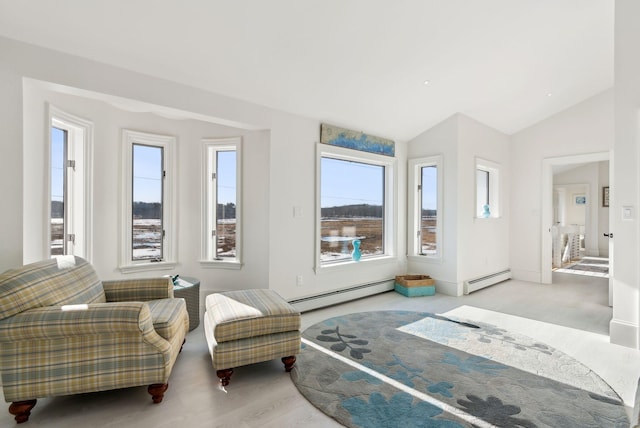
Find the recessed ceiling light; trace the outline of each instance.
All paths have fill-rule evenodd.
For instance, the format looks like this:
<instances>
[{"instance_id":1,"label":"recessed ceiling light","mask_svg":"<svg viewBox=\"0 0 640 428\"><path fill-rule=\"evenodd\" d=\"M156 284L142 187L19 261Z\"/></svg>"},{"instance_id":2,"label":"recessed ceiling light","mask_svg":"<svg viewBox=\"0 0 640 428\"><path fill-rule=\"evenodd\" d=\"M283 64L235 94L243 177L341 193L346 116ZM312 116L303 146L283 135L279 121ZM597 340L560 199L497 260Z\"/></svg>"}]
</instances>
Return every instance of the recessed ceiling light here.
<instances>
[{"instance_id":1,"label":"recessed ceiling light","mask_svg":"<svg viewBox=\"0 0 640 428\"><path fill-rule=\"evenodd\" d=\"M429 85L430 83L430 81L428 80L426 80L422 83L425 85Z\"/></svg>"},{"instance_id":2,"label":"recessed ceiling light","mask_svg":"<svg viewBox=\"0 0 640 428\"><path fill-rule=\"evenodd\" d=\"M547 93L547 97L550 97L554 94L551 93Z\"/></svg>"}]
</instances>

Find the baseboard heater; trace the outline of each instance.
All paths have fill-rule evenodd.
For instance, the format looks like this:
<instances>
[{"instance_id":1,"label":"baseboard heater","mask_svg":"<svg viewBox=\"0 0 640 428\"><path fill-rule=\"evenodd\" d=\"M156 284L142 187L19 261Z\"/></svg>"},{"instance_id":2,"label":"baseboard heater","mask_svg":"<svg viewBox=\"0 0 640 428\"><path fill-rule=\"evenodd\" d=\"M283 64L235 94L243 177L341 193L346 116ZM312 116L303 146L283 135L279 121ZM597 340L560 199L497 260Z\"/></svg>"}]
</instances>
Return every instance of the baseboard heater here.
<instances>
[{"instance_id":1,"label":"baseboard heater","mask_svg":"<svg viewBox=\"0 0 640 428\"><path fill-rule=\"evenodd\" d=\"M394 289L394 278L373 283L364 284L320 294L302 298L289 301L289 303L301 312L307 311L333 305L384 292Z\"/></svg>"},{"instance_id":2,"label":"baseboard heater","mask_svg":"<svg viewBox=\"0 0 640 428\"><path fill-rule=\"evenodd\" d=\"M511 272L509 268L505 270L488 275L473 279L465 281L464 284L464 294L468 294L478 290L500 282L502 282L511 278Z\"/></svg>"}]
</instances>

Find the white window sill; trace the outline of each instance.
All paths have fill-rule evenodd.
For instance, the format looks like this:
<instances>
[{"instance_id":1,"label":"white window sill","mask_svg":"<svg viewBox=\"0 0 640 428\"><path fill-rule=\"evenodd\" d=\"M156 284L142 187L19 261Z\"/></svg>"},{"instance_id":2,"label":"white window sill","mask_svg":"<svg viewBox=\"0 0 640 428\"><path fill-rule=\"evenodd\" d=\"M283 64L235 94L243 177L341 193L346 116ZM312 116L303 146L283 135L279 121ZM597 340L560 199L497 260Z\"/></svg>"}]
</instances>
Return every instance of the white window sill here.
<instances>
[{"instance_id":1,"label":"white window sill","mask_svg":"<svg viewBox=\"0 0 640 428\"><path fill-rule=\"evenodd\" d=\"M436 256L416 255L409 255L411 256L407 256L408 261L420 263L438 264L442 264L443 260L441 256Z\"/></svg>"},{"instance_id":2,"label":"white window sill","mask_svg":"<svg viewBox=\"0 0 640 428\"><path fill-rule=\"evenodd\" d=\"M334 272L354 270L360 269L360 266L382 265L385 264L397 263L397 257L393 256L379 256L381 257L364 258L357 262L352 260L348 260L320 265L315 268L315 273L318 274Z\"/></svg>"},{"instance_id":3,"label":"white window sill","mask_svg":"<svg viewBox=\"0 0 640 428\"><path fill-rule=\"evenodd\" d=\"M124 274L128 273L145 272L159 270L167 270L174 269L178 263L174 262L163 261L161 262L147 262L139 264L128 265L119 267L120 271Z\"/></svg>"},{"instance_id":4,"label":"white window sill","mask_svg":"<svg viewBox=\"0 0 640 428\"><path fill-rule=\"evenodd\" d=\"M236 260L200 260L200 264L202 268L211 269L221 269L240 270L242 267L242 263Z\"/></svg>"}]
</instances>

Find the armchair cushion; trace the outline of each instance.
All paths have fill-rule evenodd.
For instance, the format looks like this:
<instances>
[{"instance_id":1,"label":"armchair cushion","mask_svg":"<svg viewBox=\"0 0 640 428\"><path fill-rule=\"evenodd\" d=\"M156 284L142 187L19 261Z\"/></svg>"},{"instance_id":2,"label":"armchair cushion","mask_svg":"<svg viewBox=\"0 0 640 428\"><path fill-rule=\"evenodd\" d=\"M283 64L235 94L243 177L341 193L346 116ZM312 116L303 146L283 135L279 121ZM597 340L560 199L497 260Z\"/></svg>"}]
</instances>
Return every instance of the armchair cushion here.
<instances>
[{"instance_id":1,"label":"armchair cushion","mask_svg":"<svg viewBox=\"0 0 640 428\"><path fill-rule=\"evenodd\" d=\"M102 283L98 278L92 266L82 258L74 257L72 262L68 262L59 265L56 259L45 260L27 265L20 268L8 270L0 275L0 320L7 318L31 308L72 304L105 303L106 299Z\"/></svg>"},{"instance_id":2,"label":"armchair cushion","mask_svg":"<svg viewBox=\"0 0 640 428\"><path fill-rule=\"evenodd\" d=\"M103 286L106 297L106 301L110 302L131 301L147 301L159 299L173 298L173 283L170 277L161 277L157 278L103 281Z\"/></svg>"},{"instance_id":3,"label":"armchair cushion","mask_svg":"<svg viewBox=\"0 0 640 428\"><path fill-rule=\"evenodd\" d=\"M189 325L188 312L186 317L184 316L186 309L186 304L184 299L160 299L146 302L150 310L152 319L153 327L160 336L167 340L184 330L186 324L187 330Z\"/></svg>"}]
</instances>

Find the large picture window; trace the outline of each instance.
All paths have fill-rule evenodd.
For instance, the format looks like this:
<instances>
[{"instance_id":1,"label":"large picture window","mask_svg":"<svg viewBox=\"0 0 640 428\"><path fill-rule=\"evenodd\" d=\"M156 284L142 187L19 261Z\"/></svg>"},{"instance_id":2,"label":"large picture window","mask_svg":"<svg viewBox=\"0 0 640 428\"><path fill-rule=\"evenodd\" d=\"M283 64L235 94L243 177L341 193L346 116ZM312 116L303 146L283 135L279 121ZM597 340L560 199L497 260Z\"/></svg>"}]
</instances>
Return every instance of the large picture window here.
<instances>
[{"instance_id":1,"label":"large picture window","mask_svg":"<svg viewBox=\"0 0 640 428\"><path fill-rule=\"evenodd\" d=\"M319 185L319 260L320 266L344 262L352 262L365 261L393 254L392 219L393 200L392 195L393 159L382 156L356 153L331 148L320 152Z\"/></svg>"},{"instance_id":2,"label":"large picture window","mask_svg":"<svg viewBox=\"0 0 640 428\"><path fill-rule=\"evenodd\" d=\"M122 220L121 271L125 272L146 270L169 269L175 266L175 241L174 236L175 224L174 202L175 196L174 183L175 137L123 130L123 169L124 173L122 186L123 202Z\"/></svg>"},{"instance_id":3,"label":"large picture window","mask_svg":"<svg viewBox=\"0 0 640 428\"><path fill-rule=\"evenodd\" d=\"M212 139L204 140L204 190L203 237L202 264L210 266L227 267L239 267L241 248L240 199L240 159L241 151L240 138L231 138L227 139Z\"/></svg>"},{"instance_id":4,"label":"large picture window","mask_svg":"<svg viewBox=\"0 0 640 428\"><path fill-rule=\"evenodd\" d=\"M441 256L442 230L442 164L440 156L409 160L409 189L413 195L409 200L410 213L409 226L409 255L437 258Z\"/></svg>"}]
</instances>

